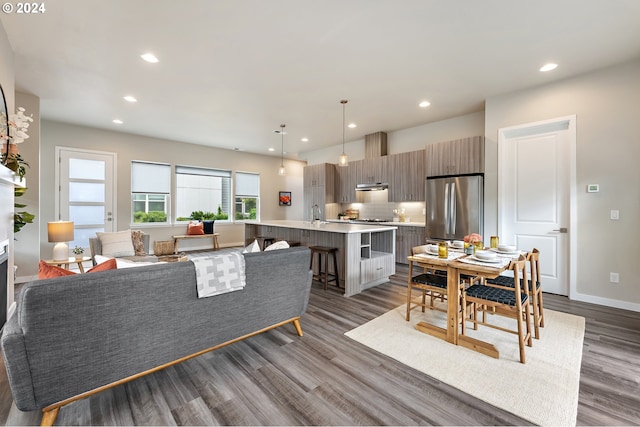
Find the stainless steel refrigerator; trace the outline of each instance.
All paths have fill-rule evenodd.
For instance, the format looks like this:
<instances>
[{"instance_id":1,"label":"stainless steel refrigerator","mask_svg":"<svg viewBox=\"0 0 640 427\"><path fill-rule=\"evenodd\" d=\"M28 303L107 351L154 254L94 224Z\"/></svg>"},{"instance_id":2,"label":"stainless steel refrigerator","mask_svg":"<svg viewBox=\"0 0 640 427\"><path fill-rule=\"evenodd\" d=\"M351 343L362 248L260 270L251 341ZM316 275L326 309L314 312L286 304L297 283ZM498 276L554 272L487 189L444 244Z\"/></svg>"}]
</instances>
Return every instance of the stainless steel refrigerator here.
<instances>
[{"instance_id":1,"label":"stainless steel refrigerator","mask_svg":"<svg viewBox=\"0 0 640 427\"><path fill-rule=\"evenodd\" d=\"M483 234L483 175L463 175L459 176L426 178L426 234L428 239L443 240L462 240L464 236L473 233Z\"/></svg>"}]
</instances>

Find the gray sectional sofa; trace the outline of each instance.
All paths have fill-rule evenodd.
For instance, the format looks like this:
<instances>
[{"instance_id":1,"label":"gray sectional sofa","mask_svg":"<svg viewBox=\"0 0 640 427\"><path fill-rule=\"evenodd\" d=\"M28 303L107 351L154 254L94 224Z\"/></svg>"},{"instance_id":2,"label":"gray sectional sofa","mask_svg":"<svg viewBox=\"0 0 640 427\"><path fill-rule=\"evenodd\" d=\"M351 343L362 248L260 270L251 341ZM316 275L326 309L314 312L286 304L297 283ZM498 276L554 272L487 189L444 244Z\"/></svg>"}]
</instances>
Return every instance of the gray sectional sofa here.
<instances>
[{"instance_id":1,"label":"gray sectional sofa","mask_svg":"<svg viewBox=\"0 0 640 427\"><path fill-rule=\"evenodd\" d=\"M1 343L12 393L17 407L25 411L43 409L42 424L52 425L61 407L76 400L264 331L292 322L301 337L302 333L299 321L306 309L311 285L310 252L305 246L286 249L244 254L245 260L246 287L242 290L202 299L197 298L194 262L179 262L85 274L35 281L25 285L19 296L16 309L4 328Z\"/></svg>"}]
</instances>

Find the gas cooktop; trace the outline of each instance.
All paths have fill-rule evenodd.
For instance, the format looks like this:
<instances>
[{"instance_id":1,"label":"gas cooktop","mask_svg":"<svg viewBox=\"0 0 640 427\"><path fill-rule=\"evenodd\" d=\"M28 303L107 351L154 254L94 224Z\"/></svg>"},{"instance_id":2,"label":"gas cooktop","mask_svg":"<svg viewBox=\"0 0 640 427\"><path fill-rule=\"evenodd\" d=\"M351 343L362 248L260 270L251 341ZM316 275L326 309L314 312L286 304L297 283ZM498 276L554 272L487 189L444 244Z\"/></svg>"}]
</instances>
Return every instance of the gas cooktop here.
<instances>
[{"instance_id":1,"label":"gas cooktop","mask_svg":"<svg viewBox=\"0 0 640 427\"><path fill-rule=\"evenodd\" d=\"M369 222L376 223L381 222L379 223L388 222L392 222L392 220L388 219L369 218L362 218L360 219L354 220L352 221L361 222Z\"/></svg>"}]
</instances>

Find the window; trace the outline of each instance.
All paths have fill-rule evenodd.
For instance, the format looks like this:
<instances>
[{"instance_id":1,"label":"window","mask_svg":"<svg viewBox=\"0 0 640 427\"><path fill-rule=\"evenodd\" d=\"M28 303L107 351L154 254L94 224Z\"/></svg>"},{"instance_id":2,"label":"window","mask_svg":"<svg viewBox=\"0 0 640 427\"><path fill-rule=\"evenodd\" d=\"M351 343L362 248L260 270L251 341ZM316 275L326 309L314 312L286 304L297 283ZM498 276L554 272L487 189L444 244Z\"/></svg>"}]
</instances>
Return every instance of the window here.
<instances>
[{"instance_id":1,"label":"window","mask_svg":"<svg viewBox=\"0 0 640 427\"><path fill-rule=\"evenodd\" d=\"M259 210L260 175L255 173L236 172L235 175L235 219L240 221L245 220L260 220Z\"/></svg>"},{"instance_id":2,"label":"window","mask_svg":"<svg viewBox=\"0 0 640 427\"><path fill-rule=\"evenodd\" d=\"M192 213L197 212L196 216L202 219L228 220L230 212L231 178L231 171L184 166L176 165L176 221L190 220Z\"/></svg>"},{"instance_id":3,"label":"window","mask_svg":"<svg viewBox=\"0 0 640 427\"><path fill-rule=\"evenodd\" d=\"M169 164L150 163L133 161L131 174L132 180L132 213L133 223L167 223L170 216L170 208L171 168Z\"/></svg>"}]
</instances>

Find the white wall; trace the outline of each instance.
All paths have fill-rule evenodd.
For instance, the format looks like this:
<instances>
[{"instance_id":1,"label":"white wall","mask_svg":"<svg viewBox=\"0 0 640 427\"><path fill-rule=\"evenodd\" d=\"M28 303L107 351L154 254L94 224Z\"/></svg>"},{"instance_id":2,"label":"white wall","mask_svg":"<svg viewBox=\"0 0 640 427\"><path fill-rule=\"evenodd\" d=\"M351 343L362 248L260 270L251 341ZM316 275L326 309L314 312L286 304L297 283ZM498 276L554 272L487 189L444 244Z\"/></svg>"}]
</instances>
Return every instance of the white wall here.
<instances>
[{"instance_id":1,"label":"white wall","mask_svg":"<svg viewBox=\"0 0 640 427\"><path fill-rule=\"evenodd\" d=\"M40 258L51 255L53 244L47 242L46 223L54 219L54 198L57 192L54 186L55 160L55 146L78 148L117 153L117 182L115 188L117 199L116 221L118 230L133 228L144 229L140 224L131 225L130 164L132 160L154 161L174 164L229 169L234 171L255 172L261 175L261 219L303 219L303 161L285 159L286 176L282 177L276 173L280 164L280 157L264 156L147 137L44 120L42 124L42 142L40 146L40 164L41 180L40 195ZM216 222L216 232L220 233L219 241L222 246L244 244L244 224L227 224ZM166 226L150 225L143 230L151 235L151 240L168 240L172 234L186 234L186 225ZM292 191L292 207L278 205L278 191ZM37 265L30 264L22 266L23 274L37 274Z\"/></svg>"},{"instance_id":2,"label":"white wall","mask_svg":"<svg viewBox=\"0 0 640 427\"><path fill-rule=\"evenodd\" d=\"M34 248L38 248L42 223L41 221L39 197L40 193L40 158L39 154L40 144L40 130L39 111L40 101L38 97L22 93L16 91L16 107L24 107L26 115L33 115L34 120L30 125L28 131L29 138L18 145L21 156L29 163L25 177L27 190L24 195L16 199L16 203L25 204L26 208L20 209L35 215L34 223L25 225L16 235L14 247L15 255L15 263L18 267L17 276L36 274L40 255ZM51 259L52 252L42 255L42 259ZM46 229L47 225L45 221L44 226L44 239L47 240Z\"/></svg>"},{"instance_id":3,"label":"white wall","mask_svg":"<svg viewBox=\"0 0 640 427\"><path fill-rule=\"evenodd\" d=\"M640 169L637 162L640 157L640 115L638 105L640 97L640 59L558 82L487 99L486 114L485 233L490 234L497 230L497 138L499 128L577 114L577 230L569 230L577 235L577 256L576 299L640 311L640 289L639 272L640 248L635 241L640 235ZM586 193L586 184L600 184L600 193ZM609 283L609 272L619 272L620 284ZM614 221L609 219L611 209L620 209L620 221Z\"/></svg>"},{"instance_id":4,"label":"white wall","mask_svg":"<svg viewBox=\"0 0 640 427\"><path fill-rule=\"evenodd\" d=\"M423 149L428 144L480 135L484 135L484 112L481 111L441 121L387 133L387 148L388 154L395 154ZM337 163L339 157L342 152L342 144L334 146L300 153L299 158L307 161L309 165L324 163ZM364 159L364 139L359 139L345 144L345 151L350 161Z\"/></svg>"}]
</instances>

